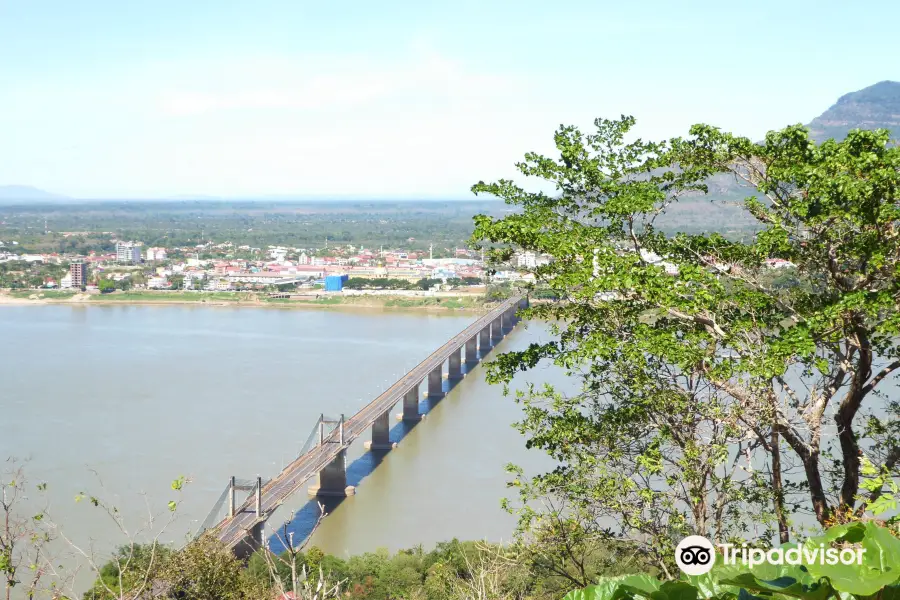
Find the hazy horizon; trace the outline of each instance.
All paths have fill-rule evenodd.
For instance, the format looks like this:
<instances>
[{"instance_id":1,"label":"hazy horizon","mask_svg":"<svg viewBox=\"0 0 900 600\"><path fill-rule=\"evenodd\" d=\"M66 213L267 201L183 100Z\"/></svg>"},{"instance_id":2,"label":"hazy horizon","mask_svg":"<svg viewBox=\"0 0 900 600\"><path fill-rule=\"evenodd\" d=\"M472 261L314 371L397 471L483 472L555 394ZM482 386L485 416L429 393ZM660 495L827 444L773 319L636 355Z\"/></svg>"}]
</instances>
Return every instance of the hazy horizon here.
<instances>
[{"instance_id":1,"label":"hazy horizon","mask_svg":"<svg viewBox=\"0 0 900 600\"><path fill-rule=\"evenodd\" d=\"M534 0L483 2L476 0L426 4L409 1L318 3L292 0L123 3L110 0L0 2L0 185L24 185L75 198L169 198L173 196L466 197L474 182L516 177L515 163L527 152L553 152L553 133L561 123L589 128L596 117L636 116L639 137L657 139L686 134L690 125L703 121L758 140L770 129L811 121L845 94L900 75L895 56L893 24L900 20L900 5L885 2L865 12L839 2L758 2L751 8L702 0L687 6L665 2L603 4L581 0L552 5ZM753 66L766 70L764 80L753 76Z\"/></svg>"}]
</instances>

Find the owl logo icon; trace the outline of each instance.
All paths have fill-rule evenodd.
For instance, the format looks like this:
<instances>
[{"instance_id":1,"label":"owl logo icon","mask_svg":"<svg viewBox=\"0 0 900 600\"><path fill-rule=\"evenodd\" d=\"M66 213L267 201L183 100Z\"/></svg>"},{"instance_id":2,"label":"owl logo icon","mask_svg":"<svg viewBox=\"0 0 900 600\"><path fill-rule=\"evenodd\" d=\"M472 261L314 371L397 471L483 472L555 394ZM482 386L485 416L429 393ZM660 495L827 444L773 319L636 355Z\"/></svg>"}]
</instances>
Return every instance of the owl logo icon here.
<instances>
[{"instance_id":1,"label":"owl logo icon","mask_svg":"<svg viewBox=\"0 0 900 600\"><path fill-rule=\"evenodd\" d=\"M708 573L712 568L715 562L715 552L713 544L706 537L695 535L684 538L676 547L675 556L676 562L681 571L688 575L696 576Z\"/></svg>"}]
</instances>

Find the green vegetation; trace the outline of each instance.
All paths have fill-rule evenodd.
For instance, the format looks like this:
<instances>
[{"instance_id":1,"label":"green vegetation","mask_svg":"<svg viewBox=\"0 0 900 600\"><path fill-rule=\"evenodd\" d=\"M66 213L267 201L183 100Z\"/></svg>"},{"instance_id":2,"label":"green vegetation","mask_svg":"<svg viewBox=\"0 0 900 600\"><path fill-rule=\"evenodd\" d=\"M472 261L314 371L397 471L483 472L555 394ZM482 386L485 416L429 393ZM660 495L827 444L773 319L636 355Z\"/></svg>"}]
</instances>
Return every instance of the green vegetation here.
<instances>
[{"instance_id":1,"label":"green vegetation","mask_svg":"<svg viewBox=\"0 0 900 600\"><path fill-rule=\"evenodd\" d=\"M291 547L277 556L263 549L242 566L218 541L205 536L179 550L128 544L105 566L85 600L157 597L187 599L269 598L290 591L298 598L548 600L568 595L569 600L892 600L900 595L899 515L900 403L884 393L900 367L900 205L900 147L890 145L887 131L851 131L845 140L816 144L802 126L788 127L757 143L700 124L687 137L658 142L631 141L632 118L598 121L592 134L564 126L555 135L559 159L529 153L518 167L524 176L541 178L559 193L531 192L508 180L476 184L472 190L501 198L514 209L501 216L477 215L472 239L499 265L521 248L554 257L534 270L540 298L523 316L548 322L556 338L495 357L489 365L488 380L507 385L516 374L552 362L581 386L567 395L547 384L530 384L517 397L524 414L517 426L528 448L544 451L556 466L534 476L511 464L505 508L519 517L516 539L506 546L453 541L429 551L377 552L345 559ZM800 543L832 550L866 550L862 564L728 565L719 558L709 575L681 576L675 559L677 543L687 535L702 535L718 543L772 550ZM685 199L693 206L718 178L737 175L755 190L740 206L745 236L687 228L676 233L660 225ZM0 567L9 587L22 581L35 590L40 575L23 576L55 529L32 512L0 530ZM464 306L502 299L515 292L511 285L490 285L484 298L389 298L383 306ZM298 303L347 304L372 300L327 295ZM119 523L119 512L93 497L81 495ZM19 478L4 488L3 510L11 514L8 490L24 489ZM778 258L794 265L776 272L767 261ZM229 301L260 300L255 295L224 294ZM209 298L175 291L157 297ZM108 297L127 299L135 294L115 292Z\"/></svg>"},{"instance_id":2,"label":"green vegetation","mask_svg":"<svg viewBox=\"0 0 900 600\"><path fill-rule=\"evenodd\" d=\"M117 292L100 296L90 296L91 300L101 301L142 302L252 302L257 298L255 294L244 292L205 292L201 293L180 291L158 291L144 290L138 291Z\"/></svg>"},{"instance_id":3,"label":"green vegetation","mask_svg":"<svg viewBox=\"0 0 900 600\"><path fill-rule=\"evenodd\" d=\"M384 305L387 307L427 307L431 306L454 309L464 309L477 308L483 305L482 298L474 297L443 298L439 297L414 297L410 298L393 298L386 300Z\"/></svg>"},{"instance_id":4,"label":"green vegetation","mask_svg":"<svg viewBox=\"0 0 900 600\"><path fill-rule=\"evenodd\" d=\"M60 280L68 271L68 262L59 265L27 262L23 261L9 261L0 263L0 288L16 289L27 288L37 288L43 286L46 279L53 279L58 286Z\"/></svg>"},{"instance_id":5,"label":"green vegetation","mask_svg":"<svg viewBox=\"0 0 900 600\"><path fill-rule=\"evenodd\" d=\"M12 297L22 299L34 298L41 299L53 299L58 300L70 298L80 292L73 290L14 290L8 293Z\"/></svg>"},{"instance_id":6,"label":"green vegetation","mask_svg":"<svg viewBox=\"0 0 900 600\"><path fill-rule=\"evenodd\" d=\"M343 559L325 554L317 548L288 550L277 556L266 550L257 551L246 564L241 564L214 538L205 536L177 551L156 546L128 546L121 548L115 557L101 567L97 582L83 595L83 600L115 600L151 588L158 591L157 598L244 598L256 600L293 592L301 599L313 598L311 591L321 588L330 592L314 597L323 598L349 597L364 600L390 600L400 598L417 598L434 600L480 598L558 599L572 588L569 582L527 562L527 558L517 547L478 542L453 541L439 544L430 552L419 547L392 554L383 549ZM592 566L609 576L619 575L636 566L631 562L613 563L620 555L614 548L602 553L605 560Z\"/></svg>"},{"instance_id":7,"label":"green vegetation","mask_svg":"<svg viewBox=\"0 0 900 600\"><path fill-rule=\"evenodd\" d=\"M762 598L812 600L858 600L876 598L893 598L900 590L900 540L885 528L870 522L832 527L822 536L807 540L801 547L809 553L796 552L797 564L774 565L767 562L756 564L745 563L727 564L721 554L714 555L715 564L709 573L697 576L682 576L676 581L662 581L650 575L638 574L615 577L601 577L595 585L566 594L565 600L666 600L706 598L720 600ZM833 552L838 549L862 550L860 564L823 564L809 558L821 545ZM786 557L789 551L798 547L794 544L785 544L779 548Z\"/></svg>"},{"instance_id":8,"label":"green vegetation","mask_svg":"<svg viewBox=\"0 0 900 600\"><path fill-rule=\"evenodd\" d=\"M539 281L563 300L533 305L527 315L554 323L560 338L501 356L490 366L490 379L503 382L548 360L581 380L580 392L566 396L549 386L532 386L519 398L526 413L519 426L530 447L546 451L560 466L530 479L511 466L518 499L506 505L520 516L520 533L540 544L561 549L606 540L635 539L640 553L671 578L674 544L689 533L724 541L786 542L803 535L802 515L813 515L820 527L866 518L896 475L900 453L898 403L878 396L900 365L900 237L895 232L900 213L900 148L888 145L887 131L853 131L845 141L816 145L799 125L768 134L760 145L704 125L692 127L690 138L658 142L625 142L634 119L596 121L597 131L587 135L570 126L556 132L559 160L529 153L519 168L523 174L542 178L563 192L555 197L530 192L507 181L475 185L474 191L499 196L522 211L501 219L478 216L475 236L500 261L516 247L553 255L554 261L535 270ZM743 206L761 230L751 242L730 241L717 234L663 236L654 225L656 217L687 191L704 191L707 178L716 173L734 173L755 185L756 193ZM792 261L804 280L773 285L765 260L776 257ZM881 486L862 489L864 458L886 477ZM536 507L549 499L562 508L549 512ZM546 524L560 520L565 536Z\"/></svg>"},{"instance_id":9,"label":"green vegetation","mask_svg":"<svg viewBox=\"0 0 900 600\"><path fill-rule=\"evenodd\" d=\"M478 212L503 211L503 206L494 201L468 200L446 201L260 201L85 202L75 201L63 203L34 201L24 204L0 204L0 240L18 240L21 251L87 254L90 250L102 253L114 251L113 238L141 240L147 246L193 246L210 241L265 249L269 245L323 249L338 244L351 244L376 249L381 245L426 252L433 243L436 258L452 255L454 248L464 245L472 230L471 216ZM51 232L44 233L44 220Z\"/></svg>"}]
</instances>

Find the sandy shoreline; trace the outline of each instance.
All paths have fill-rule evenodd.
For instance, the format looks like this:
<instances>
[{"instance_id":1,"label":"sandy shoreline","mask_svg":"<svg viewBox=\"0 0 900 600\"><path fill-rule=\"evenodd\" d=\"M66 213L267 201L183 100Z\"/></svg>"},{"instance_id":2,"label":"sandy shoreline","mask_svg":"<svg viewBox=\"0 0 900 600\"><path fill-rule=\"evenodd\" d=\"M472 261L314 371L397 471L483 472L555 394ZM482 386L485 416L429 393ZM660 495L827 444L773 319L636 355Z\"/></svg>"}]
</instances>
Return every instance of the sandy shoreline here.
<instances>
[{"instance_id":1,"label":"sandy shoreline","mask_svg":"<svg viewBox=\"0 0 900 600\"><path fill-rule=\"evenodd\" d=\"M49 305L76 306L189 306L290 309L317 309L400 311L448 313L481 313L487 310L486 306L450 308L438 305L404 306L386 306L387 301L404 299L401 297L375 297L360 301L355 298L350 302L343 302L331 304L300 300L284 302L267 302L260 300L174 300L130 299L126 300L98 299L96 295L78 294L69 298L18 298L0 292L0 306L45 306Z\"/></svg>"}]
</instances>

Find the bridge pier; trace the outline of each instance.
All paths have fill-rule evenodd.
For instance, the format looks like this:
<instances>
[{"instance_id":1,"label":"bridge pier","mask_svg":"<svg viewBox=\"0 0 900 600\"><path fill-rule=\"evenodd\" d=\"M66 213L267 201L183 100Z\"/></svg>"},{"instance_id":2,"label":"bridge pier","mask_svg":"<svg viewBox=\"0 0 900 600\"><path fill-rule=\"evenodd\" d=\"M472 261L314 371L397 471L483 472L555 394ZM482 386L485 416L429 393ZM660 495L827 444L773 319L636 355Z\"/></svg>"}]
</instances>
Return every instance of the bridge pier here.
<instances>
[{"instance_id":1,"label":"bridge pier","mask_svg":"<svg viewBox=\"0 0 900 600\"><path fill-rule=\"evenodd\" d=\"M265 525L265 521L260 521L247 530L247 535L240 540L233 548L233 554L240 560L245 560L249 559L251 555L264 546L265 540L265 534L264 529Z\"/></svg>"},{"instance_id":2,"label":"bridge pier","mask_svg":"<svg viewBox=\"0 0 900 600\"><path fill-rule=\"evenodd\" d=\"M419 383L404 395L403 402L403 412L398 416L398 420L409 421L418 421L420 420L425 416L420 414L418 409L419 405Z\"/></svg>"},{"instance_id":3,"label":"bridge pier","mask_svg":"<svg viewBox=\"0 0 900 600\"><path fill-rule=\"evenodd\" d=\"M437 399L443 397L443 381L442 364L429 372L428 381L428 389L427 393L429 400Z\"/></svg>"},{"instance_id":4,"label":"bridge pier","mask_svg":"<svg viewBox=\"0 0 900 600\"><path fill-rule=\"evenodd\" d=\"M461 361L461 347L451 353L449 357L448 376L448 380L457 380L462 378Z\"/></svg>"},{"instance_id":5,"label":"bridge pier","mask_svg":"<svg viewBox=\"0 0 900 600\"><path fill-rule=\"evenodd\" d=\"M476 335L465 342L465 364L469 367L475 366L478 362L477 350L478 336Z\"/></svg>"},{"instance_id":6,"label":"bridge pier","mask_svg":"<svg viewBox=\"0 0 900 600\"><path fill-rule=\"evenodd\" d=\"M491 328L488 324L479 334L479 347L481 351L482 359L486 354L491 346Z\"/></svg>"},{"instance_id":7,"label":"bridge pier","mask_svg":"<svg viewBox=\"0 0 900 600\"><path fill-rule=\"evenodd\" d=\"M498 316L491 324L490 328L491 330L491 343L493 347L498 342L503 338L502 323L502 316Z\"/></svg>"},{"instance_id":8,"label":"bridge pier","mask_svg":"<svg viewBox=\"0 0 900 600\"><path fill-rule=\"evenodd\" d=\"M311 485L308 489L309 496L322 496L341 497L354 495L356 488L347 485L346 474L346 449L339 451L337 456L318 473L318 483Z\"/></svg>"},{"instance_id":9,"label":"bridge pier","mask_svg":"<svg viewBox=\"0 0 900 600\"><path fill-rule=\"evenodd\" d=\"M390 415L388 410L374 420L372 427L372 440L364 443L364 447L368 450L389 450L396 447L397 444L390 441L389 430L389 421Z\"/></svg>"}]
</instances>

